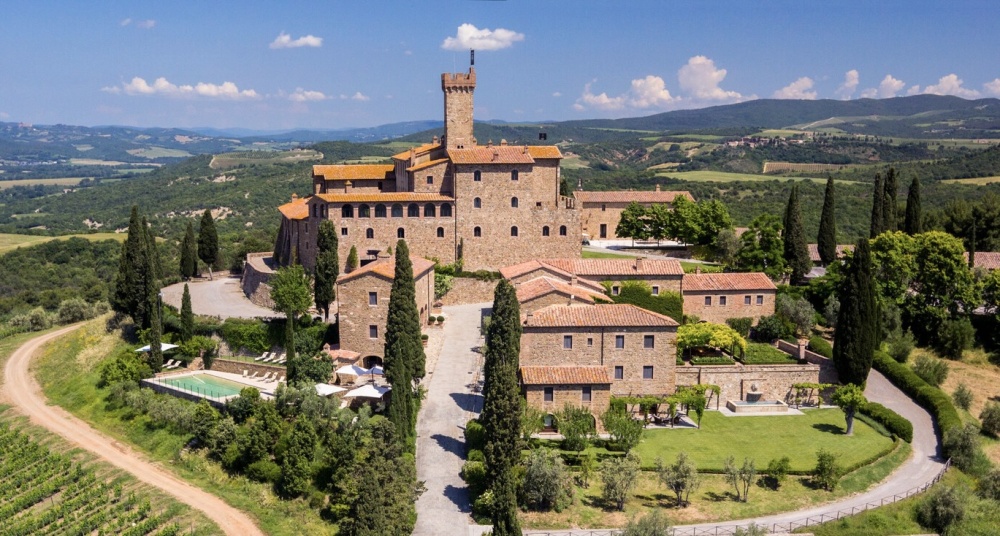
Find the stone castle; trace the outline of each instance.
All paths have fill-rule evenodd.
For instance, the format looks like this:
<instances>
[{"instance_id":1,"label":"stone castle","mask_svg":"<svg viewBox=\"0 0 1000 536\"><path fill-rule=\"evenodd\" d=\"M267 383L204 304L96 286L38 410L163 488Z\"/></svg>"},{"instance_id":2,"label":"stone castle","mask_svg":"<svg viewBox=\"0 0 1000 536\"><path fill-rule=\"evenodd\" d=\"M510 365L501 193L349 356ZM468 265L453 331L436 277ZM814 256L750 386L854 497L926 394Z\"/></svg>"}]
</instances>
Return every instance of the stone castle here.
<instances>
[{"instance_id":1,"label":"stone castle","mask_svg":"<svg viewBox=\"0 0 1000 536\"><path fill-rule=\"evenodd\" d=\"M315 263L317 226L324 220L333 221L339 232L339 259L344 263L352 246L356 247L362 264L384 252L399 239L406 239L412 254L448 264L460 262L465 270L497 270L503 266L540 257L579 257L581 249L580 216L573 197L560 196L560 151L557 146L511 145L506 142L479 144L473 134L473 97L476 86L476 72L472 66L467 73L442 74L441 85L444 97L444 137L392 156L392 164L314 165L312 194L278 207L282 216L273 259L281 266L297 261L310 270Z\"/></svg>"}]
</instances>

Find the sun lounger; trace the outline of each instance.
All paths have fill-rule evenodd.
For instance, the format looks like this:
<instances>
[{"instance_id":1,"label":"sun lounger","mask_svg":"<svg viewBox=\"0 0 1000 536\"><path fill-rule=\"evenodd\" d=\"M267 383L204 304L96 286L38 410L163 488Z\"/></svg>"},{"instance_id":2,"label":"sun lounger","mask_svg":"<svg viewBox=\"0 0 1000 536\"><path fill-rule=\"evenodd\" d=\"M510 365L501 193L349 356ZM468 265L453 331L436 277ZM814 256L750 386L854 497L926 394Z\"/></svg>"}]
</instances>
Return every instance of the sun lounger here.
<instances>
[{"instance_id":1,"label":"sun lounger","mask_svg":"<svg viewBox=\"0 0 1000 536\"><path fill-rule=\"evenodd\" d=\"M259 372L255 372L247 379L256 379L257 377L260 373Z\"/></svg>"},{"instance_id":2,"label":"sun lounger","mask_svg":"<svg viewBox=\"0 0 1000 536\"><path fill-rule=\"evenodd\" d=\"M173 360L168 360L167 362L163 363L162 367L165 369L169 369L173 363Z\"/></svg>"},{"instance_id":3,"label":"sun lounger","mask_svg":"<svg viewBox=\"0 0 1000 536\"><path fill-rule=\"evenodd\" d=\"M279 358L273 356L263 360L263 363L270 363L275 361Z\"/></svg>"},{"instance_id":4,"label":"sun lounger","mask_svg":"<svg viewBox=\"0 0 1000 536\"><path fill-rule=\"evenodd\" d=\"M277 381L279 383L284 383L285 381L285 376L281 376Z\"/></svg>"},{"instance_id":5,"label":"sun lounger","mask_svg":"<svg viewBox=\"0 0 1000 536\"><path fill-rule=\"evenodd\" d=\"M242 374L243 378L247 378L248 374L248 370L244 369L242 372Z\"/></svg>"},{"instance_id":6,"label":"sun lounger","mask_svg":"<svg viewBox=\"0 0 1000 536\"><path fill-rule=\"evenodd\" d=\"M254 361L261 361L265 359L270 357L270 352L265 352L260 356L254 359Z\"/></svg>"},{"instance_id":7,"label":"sun lounger","mask_svg":"<svg viewBox=\"0 0 1000 536\"><path fill-rule=\"evenodd\" d=\"M285 358L281 358L275 363L278 364L285 364L287 360Z\"/></svg>"}]
</instances>

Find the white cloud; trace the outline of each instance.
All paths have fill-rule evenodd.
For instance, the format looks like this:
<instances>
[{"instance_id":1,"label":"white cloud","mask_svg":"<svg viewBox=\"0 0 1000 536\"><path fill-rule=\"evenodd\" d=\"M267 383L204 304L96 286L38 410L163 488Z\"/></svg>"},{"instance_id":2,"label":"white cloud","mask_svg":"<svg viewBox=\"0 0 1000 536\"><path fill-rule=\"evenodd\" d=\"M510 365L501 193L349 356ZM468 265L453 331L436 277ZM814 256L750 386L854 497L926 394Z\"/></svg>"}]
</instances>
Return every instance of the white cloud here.
<instances>
[{"instance_id":1,"label":"white cloud","mask_svg":"<svg viewBox=\"0 0 1000 536\"><path fill-rule=\"evenodd\" d=\"M619 110L625 107L626 100L625 96L609 97L605 91L599 94L593 94L591 91L592 82L585 84L583 93L574 105L574 109L579 110L583 110L589 107L604 110Z\"/></svg>"},{"instance_id":2,"label":"white cloud","mask_svg":"<svg viewBox=\"0 0 1000 536\"><path fill-rule=\"evenodd\" d=\"M219 84L200 82L194 85L175 85L163 77L158 78L151 84L141 77L134 77L129 83L123 83L121 87L115 86L102 88L103 91L115 94L124 93L128 95L162 95L170 97L203 97L230 100L260 99L260 94L251 89L241 90L232 82L227 81Z\"/></svg>"},{"instance_id":3,"label":"white cloud","mask_svg":"<svg viewBox=\"0 0 1000 536\"><path fill-rule=\"evenodd\" d=\"M859 83L859 72L855 69L846 72L844 82L837 88L836 95L847 101L855 92Z\"/></svg>"},{"instance_id":4,"label":"white cloud","mask_svg":"<svg viewBox=\"0 0 1000 536\"><path fill-rule=\"evenodd\" d=\"M773 98L778 99L794 99L813 100L817 98L817 91L809 91L813 88L814 82L810 77L801 77L787 86L778 90L773 93Z\"/></svg>"},{"instance_id":5,"label":"white cloud","mask_svg":"<svg viewBox=\"0 0 1000 536\"><path fill-rule=\"evenodd\" d=\"M916 95L920 93L920 86L918 85L913 85L908 89L906 94L909 96Z\"/></svg>"},{"instance_id":6,"label":"white cloud","mask_svg":"<svg viewBox=\"0 0 1000 536\"><path fill-rule=\"evenodd\" d=\"M369 101L370 99L371 98L365 95L360 92L356 92L355 94L350 97L353 100L365 102L363 101Z\"/></svg>"},{"instance_id":7,"label":"white cloud","mask_svg":"<svg viewBox=\"0 0 1000 536\"><path fill-rule=\"evenodd\" d=\"M990 82L985 83L983 87L985 92L992 95L996 96L1000 96L1000 77Z\"/></svg>"},{"instance_id":8,"label":"white cloud","mask_svg":"<svg viewBox=\"0 0 1000 536\"><path fill-rule=\"evenodd\" d=\"M562 93L557 91L552 94L552 97L557 97L555 98L562 97ZM1000 81L1000 79L997 80Z\"/></svg>"},{"instance_id":9,"label":"white cloud","mask_svg":"<svg viewBox=\"0 0 1000 536\"><path fill-rule=\"evenodd\" d=\"M887 74L880 83L878 88L868 88L861 92L861 97L866 98L891 98L897 96L898 92L902 90L905 86L905 82L894 78L891 74Z\"/></svg>"},{"instance_id":10,"label":"white cloud","mask_svg":"<svg viewBox=\"0 0 1000 536\"><path fill-rule=\"evenodd\" d=\"M641 108L660 107L679 99L672 96L665 86L664 80L657 76L649 75L644 78L631 80L631 95L629 101L629 105L635 108Z\"/></svg>"},{"instance_id":11,"label":"white cloud","mask_svg":"<svg viewBox=\"0 0 1000 536\"><path fill-rule=\"evenodd\" d=\"M738 101L743 99L742 95L735 91L727 91L719 87L727 74L727 69L717 69L713 61L705 56L698 55L690 58L687 64L681 67L678 72L678 79L681 89L694 99L718 101Z\"/></svg>"},{"instance_id":12,"label":"white cloud","mask_svg":"<svg viewBox=\"0 0 1000 536\"><path fill-rule=\"evenodd\" d=\"M498 50L512 46L516 42L524 41L524 34L501 28L494 30L486 29L479 29L470 23L465 23L458 27L456 36L446 38L441 45L443 49L458 51L473 49L478 50Z\"/></svg>"},{"instance_id":13,"label":"white cloud","mask_svg":"<svg viewBox=\"0 0 1000 536\"><path fill-rule=\"evenodd\" d=\"M10 118L11 117L9 113L5 112L0 112L0 119L4 119L5 120Z\"/></svg>"},{"instance_id":14,"label":"white cloud","mask_svg":"<svg viewBox=\"0 0 1000 536\"><path fill-rule=\"evenodd\" d=\"M921 93L927 94L944 95L951 95L966 98L978 98L980 95L979 91L963 87L963 80L959 79L956 74L949 74L939 79L938 84L926 86Z\"/></svg>"},{"instance_id":15,"label":"white cloud","mask_svg":"<svg viewBox=\"0 0 1000 536\"><path fill-rule=\"evenodd\" d=\"M130 23L131 25L132 19L130 18L125 18L127 19L123 19L120 23L120 26L128 26Z\"/></svg>"},{"instance_id":16,"label":"white cloud","mask_svg":"<svg viewBox=\"0 0 1000 536\"><path fill-rule=\"evenodd\" d=\"M328 98L325 94L319 91L305 90L300 87L288 96L289 100L296 102L318 101L325 100Z\"/></svg>"},{"instance_id":17,"label":"white cloud","mask_svg":"<svg viewBox=\"0 0 1000 536\"><path fill-rule=\"evenodd\" d=\"M293 40L289 34L282 32L270 43L269 48L274 49L279 49L305 47L322 47L323 38L307 35Z\"/></svg>"},{"instance_id":18,"label":"white cloud","mask_svg":"<svg viewBox=\"0 0 1000 536\"><path fill-rule=\"evenodd\" d=\"M126 26L133 25L138 28L143 29L151 29L156 26L156 21L152 19L140 20L134 20L131 18L127 18L120 21L120 26L124 27Z\"/></svg>"}]
</instances>

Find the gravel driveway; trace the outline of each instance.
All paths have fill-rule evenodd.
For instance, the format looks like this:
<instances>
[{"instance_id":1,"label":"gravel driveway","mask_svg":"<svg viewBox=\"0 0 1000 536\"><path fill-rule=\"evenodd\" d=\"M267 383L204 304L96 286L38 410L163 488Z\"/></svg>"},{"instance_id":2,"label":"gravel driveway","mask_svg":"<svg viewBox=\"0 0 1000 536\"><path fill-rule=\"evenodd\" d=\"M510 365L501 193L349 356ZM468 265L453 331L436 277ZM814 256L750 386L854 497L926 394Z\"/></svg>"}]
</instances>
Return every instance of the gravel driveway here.
<instances>
[{"instance_id":1,"label":"gravel driveway","mask_svg":"<svg viewBox=\"0 0 1000 536\"><path fill-rule=\"evenodd\" d=\"M196 315L215 316L220 318L235 317L242 318L273 317L282 316L270 309L258 306L248 300L243 293L240 284L240 278L236 276L224 276L217 273L214 280L196 280L188 282L192 303L192 310ZM179 309L181 305L184 283L178 283L162 289L164 302Z\"/></svg>"}]
</instances>

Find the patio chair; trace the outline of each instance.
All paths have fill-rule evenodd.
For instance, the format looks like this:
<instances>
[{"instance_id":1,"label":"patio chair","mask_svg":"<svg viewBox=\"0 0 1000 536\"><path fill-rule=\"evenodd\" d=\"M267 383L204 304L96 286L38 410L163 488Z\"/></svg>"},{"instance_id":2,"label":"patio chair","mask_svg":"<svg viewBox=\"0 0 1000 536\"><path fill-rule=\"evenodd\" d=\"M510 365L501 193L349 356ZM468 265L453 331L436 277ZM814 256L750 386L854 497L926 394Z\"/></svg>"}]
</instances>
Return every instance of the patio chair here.
<instances>
[{"instance_id":1,"label":"patio chair","mask_svg":"<svg viewBox=\"0 0 1000 536\"><path fill-rule=\"evenodd\" d=\"M173 360L168 360L167 362L163 363L162 368L167 369L171 368L172 363L173 365Z\"/></svg>"},{"instance_id":2,"label":"patio chair","mask_svg":"<svg viewBox=\"0 0 1000 536\"><path fill-rule=\"evenodd\" d=\"M256 379L260 373L255 371L248 379Z\"/></svg>"},{"instance_id":3,"label":"patio chair","mask_svg":"<svg viewBox=\"0 0 1000 536\"><path fill-rule=\"evenodd\" d=\"M266 383L268 383L274 380L275 379L277 374L274 372L268 372L264 377L262 381Z\"/></svg>"},{"instance_id":4,"label":"patio chair","mask_svg":"<svg viewBox=\"0 0 1000 536\"><path fill-rule=\"evenodd\" d=\"M263 352L261 356L253 358L255 362L260 361L268 357L269 356L269 352Z\"/></svg>"},{"instance_id":5,"label":"patio chair","mask_svg":"<svg viewBox=\"0 0 1000 536\"><path fill-rule=\"evenodd\" d=\"M279 379L278 377L277 383L284 383L285 381L285 377L283 374Z\"/></svg>"},{"instance_id":6,"label":"patio chair","mask_svg":"<svg viewBox=\"0 0 1000 536\"><path fill-rule=\"evenodd\" d=\"M287 362L286 358L282 357L277 361L274 363L278 364L283 365Z\"/></svg>"},{"instance_id":7,"label":"patio chair","mask_svg":"<svg viewBox=\"0 0 1000 536\"><path fill-rule=\"evenodd\" d=\"M248 374L248 370L244 369L242 372L242 376L243 378L247 378Z\"/></svg>"}]
</instances>

